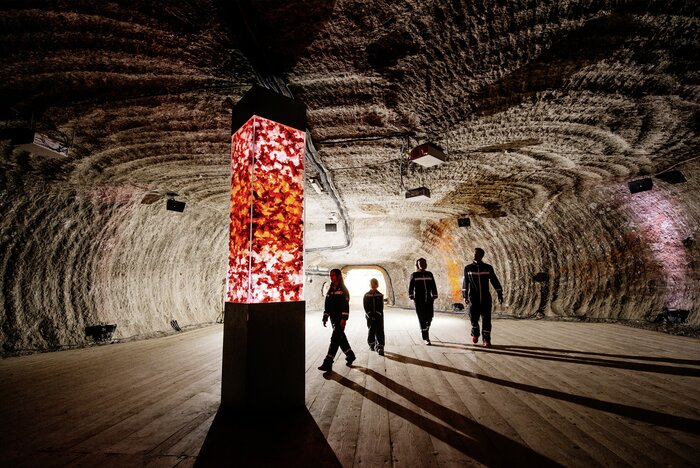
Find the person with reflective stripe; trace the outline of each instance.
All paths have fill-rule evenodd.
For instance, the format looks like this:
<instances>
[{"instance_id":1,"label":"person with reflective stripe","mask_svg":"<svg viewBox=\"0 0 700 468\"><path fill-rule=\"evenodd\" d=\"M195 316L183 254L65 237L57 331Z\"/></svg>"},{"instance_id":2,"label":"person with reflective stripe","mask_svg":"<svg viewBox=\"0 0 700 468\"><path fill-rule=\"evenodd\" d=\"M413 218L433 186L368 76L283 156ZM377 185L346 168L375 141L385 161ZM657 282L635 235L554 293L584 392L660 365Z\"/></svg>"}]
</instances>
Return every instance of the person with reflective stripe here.
<instances>
[{"instance_id":1,"label":"person with reflective stripe","mask_svg":"<svg viewBox=\"0 0 700 468\"><path fill-rule=\"evenodd\" d=\"M371 351L376 351L380 356L384 356L384 348L385 342L383 308L384 298L382 293L377 290L379 284L376 278L370 279L370 290L363 296L363 304L367 321L368 331L368 336L367 341Z\"/></svg>"},{"instance_id":2,"label":"person with reflective stripe","mask_svg":"<svg viewBox=\"0 0 700 468\"><path fill-rule=\"evenodd\" d=\"M469 306L469 315L471 323L471 330L472 342L476 345L480 336L479 319L481 320L483 339L483 347L491 347L491 322L492 298L490 293L489 284L492 284L496 291L499 302L503 303L502 287L491 265L487 264L482 261L485 254L484 250L476 247L474 255L474 262L465 266L462 293L465 300Z\"/></svg>"},{"instance_id":3,"label":"person with reflective stripe","mask_svg":"<svg viewBox=\"0 0 700 468\"><path fill-rule=\"evenodd\" d=\"M326 295L324 313L322 321L324 327L326 327L329 317L333 330L327 355L322 364L318 369L329 373L332 369L332 365L339 347L346 356L346 364L349 368L356 357L351 348L344 331L349 315L349 292L344 283L342 273L339 269L332 269L330 273L331 284Z\"/></svg>"},{"instance_id":4,"label":"person with reflective stripe","mask_svg":"<svg viewBox=\"0 0 700 468\"><path fill-rule=\"evenodd\" d=\"M416 262L417 271L411 274L409 285L409 298L414 301L423 340L426 345L430 345L429 330L434 315L433 308L433 302L438 296L436 284L432 273L426 270L427 266L427 261L423 258L419 258Z\"/></svg>"}]
</instances>

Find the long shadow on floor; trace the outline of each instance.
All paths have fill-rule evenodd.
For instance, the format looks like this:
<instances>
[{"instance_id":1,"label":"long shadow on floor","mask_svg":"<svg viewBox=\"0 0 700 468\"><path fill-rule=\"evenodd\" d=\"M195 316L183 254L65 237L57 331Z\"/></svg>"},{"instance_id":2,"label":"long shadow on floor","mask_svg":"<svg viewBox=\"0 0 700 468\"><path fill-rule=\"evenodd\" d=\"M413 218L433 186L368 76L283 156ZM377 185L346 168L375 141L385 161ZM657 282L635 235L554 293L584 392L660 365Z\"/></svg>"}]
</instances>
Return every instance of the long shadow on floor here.
<instances>
[{"instance_id":1,"label":"long shadow on floor","mask_svg":"<svg viewBox=\"0 0 700 468\"><path fill-rule=\"evenodd\" d=\"M460 427L458 431L439 423L372 391L353 381L334 372L324 374L324 378L335 381L348 388L357 392L366 398L423 430L435 438L439 439L472 458L488 466L525 466L552 467L561 465L526 446L504 436L499 433L429 399L367 368L355 367L378 381L427 412L434 415L454 427Z\"/></svg>"},{"instance_id":2,"label":"long shadow on floor","mask_svg":"<svg viewBox=\"0 0 700 468\"><path fill-rule=\"evenodd\" d=\"M560 355L515 347L496 345L488 349L478 346L446 342L433 342L431 346L482 352L510 356L569 363L621 369L693 377L700 377L700 368L670 366L655 364L626 361L593 357L564 355ZM644 360L639 357L627 357L631 359ZM547 348L542 348L542 351L547 351ZM572 351L563 351L565 352L576 353Z\"/></svg>"},{"instance_id":3,"label":"long shadow on floor","mask_svg":"<svg viewBox=\"0 0 700 468\"><path fill-rule=\"evenodd\" d=\"M340 468L341 464L307 409L303 408L278 414L253 414L243 415L230 413L220 408L216 415L200 451L194 466L199 467L225 467L229 466L244 467L306 467L310 466Z\"/></svg>"},{"instance_id":4,"label":"long shadow on floor","mask_svg":"<svg viewBox=\"0 0 700 468\"><path fill-rule=\"evenodd\" d=\"M626 417L632 419L689 433L700 434L700 420L671 415L652 410L597 399L585 396L571 394L557 390L540 387L528 384L515 382L487 375L451 367L395 353L386 352L385 357L401 363L432 368L440 371L453 373L486 382L553 398L577 404L598 410Z\"/></svg>"},{"instance_id":5,"label":"long shadow on floor","mask_svg":"<svg viewBox=\"0 0 700 468\"><path fill-rule=\"evenodd\" d=\"M675 364L700 366L700 360L675 358L671 357L655 356L624 355L593 352L552 348L529 346L505 345L498 345L497 348L518 352L548 353L571 354L589 356L597 356L605 358L609 358L626 359L644 361L670 363Z\"/></svg>"}]
</instances>

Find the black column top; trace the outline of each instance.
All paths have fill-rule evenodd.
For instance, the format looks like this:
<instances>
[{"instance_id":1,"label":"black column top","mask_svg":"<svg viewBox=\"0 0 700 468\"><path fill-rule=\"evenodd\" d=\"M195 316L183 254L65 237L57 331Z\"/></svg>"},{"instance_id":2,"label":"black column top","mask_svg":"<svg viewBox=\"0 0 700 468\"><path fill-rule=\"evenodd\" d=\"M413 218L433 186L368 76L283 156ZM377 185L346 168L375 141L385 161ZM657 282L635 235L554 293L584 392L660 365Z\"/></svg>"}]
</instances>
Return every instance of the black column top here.
<instances>
[{"instance_id":1,"label":"black column top","mask_svg":"<svg viewBox=\"0 0 700 468\"><path fill-rule=\"evenodd\" d=\"M254 85L234 106L232 110L232 134L234 133L254 115L262 117L302 131L306 130L307 125L306 114L306 106L299 101L287 97L258 85Z\"/></svg>"}]
</instances>

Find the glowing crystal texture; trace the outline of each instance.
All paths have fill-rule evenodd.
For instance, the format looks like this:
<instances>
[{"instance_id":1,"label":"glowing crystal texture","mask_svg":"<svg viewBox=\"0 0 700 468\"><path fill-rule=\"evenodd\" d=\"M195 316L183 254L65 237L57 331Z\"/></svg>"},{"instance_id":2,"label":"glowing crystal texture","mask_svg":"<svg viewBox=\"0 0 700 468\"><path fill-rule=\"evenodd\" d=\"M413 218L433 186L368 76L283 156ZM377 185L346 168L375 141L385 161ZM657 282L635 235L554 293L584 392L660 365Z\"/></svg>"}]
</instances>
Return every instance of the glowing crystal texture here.
<instances>
[{"instance_id":1,"label":"glowing crystal texture","mask_svg":"<svg viewBox=\"0 0 700 468\"><path fill-rule=\"evenodd\" d=\"M637 230L649 246L654 260L661 270L663 277L665 301L665 307L687 309L691 301L693 287L692 272L692 258L683 243L683 239L689 236L692 231L692 223L688 221L683 209L677 200L661 189L656 189L631 196L626 195L632 213L637 223Z\"/></svg>"},{"instance_id":2,"label":"glowing crystal texture","mask_svg":"<svg viewBox=\"0 0 700 468\"><path fill-rule=\"evenodd\" d=\"M278 123L258 116L253 116L232 135L232 166L230 220L229 259L227 279L227 302L244 303L303 301L303 188L305 132Z\"/></svg>"}]
</instances>

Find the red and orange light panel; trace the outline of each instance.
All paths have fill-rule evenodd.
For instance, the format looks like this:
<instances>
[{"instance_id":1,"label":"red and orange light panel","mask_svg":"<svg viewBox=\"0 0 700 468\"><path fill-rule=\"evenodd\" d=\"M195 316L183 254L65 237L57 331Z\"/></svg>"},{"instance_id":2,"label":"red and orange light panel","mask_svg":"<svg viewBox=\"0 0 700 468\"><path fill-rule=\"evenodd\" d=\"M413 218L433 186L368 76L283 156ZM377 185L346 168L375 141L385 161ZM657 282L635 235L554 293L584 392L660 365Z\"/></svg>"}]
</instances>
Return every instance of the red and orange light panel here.
<instances>
[{"instance_id":1,"label":"red and orange light panel","mask_svg":"<svg viewBox=\"0 0 700 468\"><path fill-rule=\"evenodd\" d=\"M303 205L305 132L253 114L232 136L231 166L232 170L230 216L229 258L227 278L227 301L241 303L303 301L303 237Z\"/></svg>"}]
</instances>

